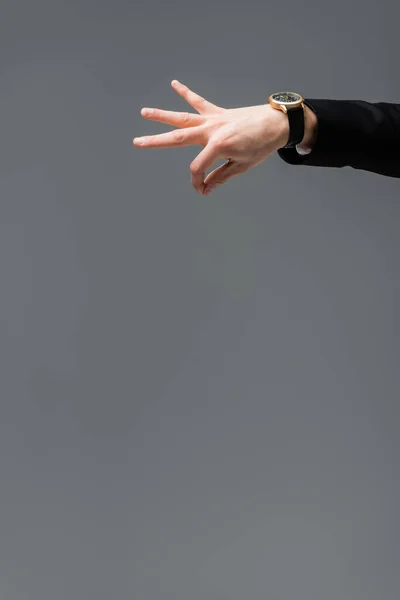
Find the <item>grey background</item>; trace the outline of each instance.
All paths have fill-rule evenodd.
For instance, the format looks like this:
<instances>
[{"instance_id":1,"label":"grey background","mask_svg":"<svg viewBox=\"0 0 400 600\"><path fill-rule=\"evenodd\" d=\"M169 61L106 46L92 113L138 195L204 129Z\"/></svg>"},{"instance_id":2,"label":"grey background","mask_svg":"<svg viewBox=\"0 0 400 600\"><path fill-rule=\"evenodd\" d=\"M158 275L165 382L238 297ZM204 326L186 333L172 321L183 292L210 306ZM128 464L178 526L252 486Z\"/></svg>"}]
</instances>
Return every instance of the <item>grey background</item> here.
<instances>
[{"instance_id":1,"label":"grey background","mask_svg":"<svg viewBox=\"0 0 400 600\"><path fill-rule=\"evenodd\" d=\"M399 598L399 543L399 311L400 209L398 180L360 171L289 166L275 155L251 171L228 182L206 199L191 187L189 165L202 147L148 150L132 147L132 137L170 130L140 117L142 106L193 110L169 86L175 77L217 104L227 107L261 104L271 92L287 87L308 97L399 102L398 53L398 13L393 2L279 3L145 2L114 0L1 0L0 289L0 595L3 600L105 599L222 600L370 600Z\"/></svg>"}]
</instances>

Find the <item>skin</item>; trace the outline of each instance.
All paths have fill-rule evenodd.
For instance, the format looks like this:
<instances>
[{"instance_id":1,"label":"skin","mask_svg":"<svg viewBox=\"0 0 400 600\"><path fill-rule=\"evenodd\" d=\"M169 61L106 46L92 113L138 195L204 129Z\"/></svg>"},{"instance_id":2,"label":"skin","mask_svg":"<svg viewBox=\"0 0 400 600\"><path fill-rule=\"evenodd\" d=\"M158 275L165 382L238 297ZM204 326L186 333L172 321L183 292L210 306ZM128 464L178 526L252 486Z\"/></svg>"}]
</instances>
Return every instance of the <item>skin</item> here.
<instances>
[{"instance_id":1,"label":"skin","mask_svg":"<svg viewBox=\"0 0 400 600\"><path fill-rule=\"evenodd\" d=\"M199 114L158 109L142 108L141 114L144 118L176 127L173 131L155 135L134 138L133 143L138 148L164 148L200 145L203 149L190 164L191 180L193 186L198 194L209 195L212 190L234 177L243 173L266 160L269 156L287 143L289 136L289 127L287 115L268 104L229 109L225 109L210 102L178 81L174 79L171 83L174 90ZM316 131L316 115L306 106L305 113L305 134L301 147L312 147L315 141ZM206 175L206 171L211 168L214 162L225 157L227 162Z\"/></svg>"}]
</instances>

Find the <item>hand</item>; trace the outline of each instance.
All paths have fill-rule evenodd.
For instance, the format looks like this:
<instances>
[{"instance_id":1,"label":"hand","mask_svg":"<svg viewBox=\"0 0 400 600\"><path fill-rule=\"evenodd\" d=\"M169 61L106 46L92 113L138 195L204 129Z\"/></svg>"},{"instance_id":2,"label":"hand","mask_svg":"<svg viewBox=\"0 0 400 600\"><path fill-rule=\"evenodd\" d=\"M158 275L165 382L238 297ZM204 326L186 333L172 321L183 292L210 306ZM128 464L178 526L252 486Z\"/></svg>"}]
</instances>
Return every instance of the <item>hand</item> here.
<instances>
[{"instance_id":1,"label":"hand","mask_svg":"<svg viewBox=\"0 0 400 600\"><path fill-rule=\"evenodd\" d=\"M141 109L141 115L148 119L180 128L166 133L133 139L134 145L143 148L157 148L178 147L192 145L202 145L203 149L190 165L192 185L198 193L208 195L212 189L224 183L233 177L245 172L264 161L274 152L286 144L289 137L288 117L282 112L271 107L268 103L260 105L240 108L226 109L209 102L178 81L174 80L170 83L177 93L185 99L199 114L146 108ZM226 157L228 162L218 167L206 176L206 170L210 168L217 159Z\"/></svg>"}]
</instances>

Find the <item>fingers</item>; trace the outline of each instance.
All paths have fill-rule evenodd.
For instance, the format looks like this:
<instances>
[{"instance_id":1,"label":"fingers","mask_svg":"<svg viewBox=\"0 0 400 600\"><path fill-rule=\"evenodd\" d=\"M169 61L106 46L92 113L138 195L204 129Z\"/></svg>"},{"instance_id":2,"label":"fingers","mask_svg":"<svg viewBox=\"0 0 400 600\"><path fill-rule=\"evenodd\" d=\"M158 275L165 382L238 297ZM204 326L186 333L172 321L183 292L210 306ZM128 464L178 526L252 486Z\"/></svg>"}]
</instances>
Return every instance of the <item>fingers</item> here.
<instances>
[{"instance_id":1,"label":"fingers","mask_svg":"<svg viewBox=\"0 0 400 600\"><path fill-rule=\"evenodd\" d=\"M192 113L171 111L151 108L142 108L141 115L147 119L153 121L160 122L165 124L183 128L197 126L203 124L205 120L201 115Z\"/></svg>"},{"instance_id":2,"label":"fingers","mask_svg":"<svg viewBox=\"0 0 400 600\"><path fill-rule=\"evenodd\" d=\"M204 188L203 193L207 194L211 192L215 188L224 183L233 177L238 175L244 173L246 170L242 164L229 160L228 162L218 167L208 175L204 183Z\"/></svg>"},{"instance_id":3,"label":"fingers","mask_svg":"<svg viewBox=\"0 0 400 600\"><path fill-rule=\"evenodd\" d=\"M191 90L185 85L176 80L172 80L171 84L175 91L181 96L196 110L201 114L211 112L222 112L224 109L215 105L210 102L206 100L201 96Z\"/></svg>"},{"instance_id":4,"label":"fingers","mask_svg":"<svg viewBox=\"0 0 400 600\"><path fill-rule=\"evenodd\" d=\"M223 155L219 147L212 143L208 143L190 165L191 177L191 181L193 186L198 193L203 194L204 192L204 181L206 172L219 157L220 159Z\"/></svg>"},{"instance_id":5,"label":"fingers","mask_svg":"<svg viewBox=\"0 0 400 600\"><path fill-rule=\"evenodd\" d=\"M204 146L208 140L205 128L206 122L205 118L200 115L204 113L224 112L224 109L209 102L202 97L191 90L186 86L174 79L171 84L177 92L195 108L200 114L194 114L186 112L169 111L159 109L143 108L140 113L145 118L178 127L185 131L176 130L162 134L134 138L133 142L135 146L151 148L163 148L199 144Z\"/></svg>"},{"instance_id":6,"label":"fingers","mask_svg":"<svg viewBox=\"0 0 400 600\"><path fill-rule=\"evenodd\" d=\"M134 138L133 143L137 146L148 148L157 148L180 147L197 144L203 145L205 139L204 130L200 127L183 129L179 129L161 134L154 135Z\"/></svg>"}]
</instances>

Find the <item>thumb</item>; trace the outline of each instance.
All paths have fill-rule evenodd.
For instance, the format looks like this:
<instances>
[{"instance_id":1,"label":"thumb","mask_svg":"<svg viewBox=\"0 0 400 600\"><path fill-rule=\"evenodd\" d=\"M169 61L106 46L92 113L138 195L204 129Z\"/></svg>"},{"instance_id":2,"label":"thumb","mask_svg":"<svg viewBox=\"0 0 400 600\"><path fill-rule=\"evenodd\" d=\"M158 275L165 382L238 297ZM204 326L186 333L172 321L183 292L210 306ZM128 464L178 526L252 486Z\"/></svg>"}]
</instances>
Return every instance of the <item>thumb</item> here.
<instances>
[{"instance_id":1,"label":"thumb","mask_svg":"<svg viewBox=\"0 0 400 600\"><path fill-rule=\"evenodd\" d=\"M227 181L231 178L244 172L243 166L236 162L229 159L226 163L218 167L211 172L207 177L204 182L204 193L208 192Z\"/></svg>"}]
</instances>

